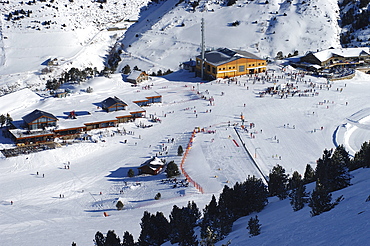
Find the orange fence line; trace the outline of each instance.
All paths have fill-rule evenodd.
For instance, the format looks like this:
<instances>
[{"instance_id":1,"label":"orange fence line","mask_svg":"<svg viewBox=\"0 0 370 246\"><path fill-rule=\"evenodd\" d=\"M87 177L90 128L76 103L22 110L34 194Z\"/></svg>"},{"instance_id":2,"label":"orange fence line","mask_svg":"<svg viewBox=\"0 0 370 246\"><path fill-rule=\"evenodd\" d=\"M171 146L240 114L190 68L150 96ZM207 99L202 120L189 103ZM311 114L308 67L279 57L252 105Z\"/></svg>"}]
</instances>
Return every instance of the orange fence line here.
<instances>
[{"instance_id":1,"label":"orange fence line","mask_svg":"<svg viewBox=\"0 0 370 246\"><path fill-rule=\"evenodd\" d=\"M196 131L194 130L192 134L188 144L186 148L185 152L183 155L180 165L180 169L183 174L188 182L190 183L203 194L204 193L203 188L188 175L183 166L187 157L188 154L191 148L194 137L195 137Z\"/></svg>"}]
</instances>

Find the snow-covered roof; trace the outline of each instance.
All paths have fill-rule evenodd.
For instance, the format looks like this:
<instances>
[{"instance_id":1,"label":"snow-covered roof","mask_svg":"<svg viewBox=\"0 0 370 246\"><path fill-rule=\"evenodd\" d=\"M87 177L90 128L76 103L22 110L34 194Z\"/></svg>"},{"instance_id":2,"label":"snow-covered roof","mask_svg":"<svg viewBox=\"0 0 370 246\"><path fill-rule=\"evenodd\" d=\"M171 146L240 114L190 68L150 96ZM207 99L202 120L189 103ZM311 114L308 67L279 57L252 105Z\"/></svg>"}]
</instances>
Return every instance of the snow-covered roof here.
<instances>
[{"instance_id":1,"label":"snow-covered roof","mask_svg":"<svg viewBox=\"0 0 370 246\"><path fill-rule=\"evenodd\" d=\"M53 114L40 110L36 109L35 110L23 117L22 118L26 123L30 123L37 119L41 117L46 117L51 119L58 120Z\"/></svg>"},{"instance_id":2,"label":"snow-covered roof","mask_svg":"<svg viewBox=\"0 0 370 246\"><path fill-rule=\"evenodd\" d=\"M106 99L103 101L102 102L102 106L105 107L109 107L118 103L121 104L128 106L127 105L127 104L117 97L116 96L114 97L110 97Z\"/></svg>"},{"instance_id":3,"label":"snow-covered roof","mask_svg":"<svg viewBox=\"0 0 370 246\"><path fill-rule=\"evenodd\" d=\"M159 167L163 166L164 164L162 160L155 156L156 157L150 157L152 158L143 163L143 164L139 167L148 166L152 169L155 170Z\"/></svg>"},{"instance_id":4,"label":"snow-covered roof","mask_svg":"<svg viewBox=\"0 0 370 246\"><path fill-rule=\"evenodd\" d=\"M134 70L128 75L127 80L135 80L144 72L142 71Z\"/></svg>"},{"instance_id":5,"label":"snow-covered roof","mask_svg":"<svg viewBox=\"0 0 370 246\"><path fill-rule=\"evenodd\" d=\"M327 60L332 57L336 55L336 56L349 57L358 57L361 55L365 54L369 55L370 53L370 51L368 47L362 47L360 48L351 48L331 49L325 50L318 52L312 54L316 57L316 58L322 62Z\"/></svg>"},{"instance_id":6,"label":"snow-covered roof","mask_svg":"<svg viewBox=\"0 0 370 246\"><path fill-rule=\"evenodd\" d=\"M226 48L219 48L219 49L211 51L206 52L205 55L205 59L207 62L216 66L236 60L240 58L246 58L263 60L263 59L249 52L240 50L233 50ZM202 58L199 54L198 58Z\"/></svg>"}]
</instances>

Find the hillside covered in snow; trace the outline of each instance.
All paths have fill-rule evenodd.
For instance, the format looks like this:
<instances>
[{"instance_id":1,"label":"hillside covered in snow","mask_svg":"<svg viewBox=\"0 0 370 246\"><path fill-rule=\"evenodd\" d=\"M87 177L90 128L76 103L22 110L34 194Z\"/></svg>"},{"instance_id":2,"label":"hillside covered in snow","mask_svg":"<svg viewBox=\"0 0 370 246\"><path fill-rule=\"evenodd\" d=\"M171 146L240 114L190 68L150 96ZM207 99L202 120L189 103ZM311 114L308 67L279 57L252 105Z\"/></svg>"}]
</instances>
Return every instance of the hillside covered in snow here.
<instances>
[{"instance_id":1,"label":"hillside covered in snow","mask_svg":"<svg viewBox=\"0 0 370 246\"><path fill-rule=\"evenodd\" d=\"M285 56L334 47L364 45L367 39L366 25L357 20L351 24L346 10L365 16L369 1L325 1L313 0L179 1L115 0L42 0L22 1L0 1L0 115L8 114L21 125L23 117L37 109L53 114L59 126L80 126L93 120L111 119L122 112L106 112L101 108L103 100L116 96L137 110L145 112L145 117L110 127L83 132L79 139L64 141L56 138L54 148L26 146L21 153L8 158L0 151L0 245L72 245L93 245L95 232L113 230L121 239L124 232L129 231L137 241L141 232L140 223L145 210L153 214L160 210L168 218L174 205L181 207L193 200L201 210L210 202L212 195L218 198L224 187L245 181L250 174L265 181L275 165L281 165L291 177L295 170L303 175L308 164L314 169L324 150L343 145L352 158L370 138L369 75L356 70L353 79L333 81L304 74L279 60L273 61L279 51ZM269 197L267 206L260 212L238 219L227 237L215 245L221 245L231 241L231 245L289 245L296 244L319 245L366 245L368 241L367 228L369 218L369 169L359 169L352 172L353 178L349 187L332 193L333 200L343 195L343 200L331 211L312 217L308 206L294 213L288 199L280 200L276 197ZM273 62L268 64L266 73L204 82L192 73L181 69L181 63L200 54L200 24L203 17L205 21L205 40L207 49L222 47L245 50ZM60 98L54 97L44 88L48 81L59 78L72 68L93 70L95 75L77 83L64 83L60 88L68 96ZM153 156L181 166L182 175L169 179L163 170L157 175L139 175L139 167ZM150 73L171 70L175 72L165 76L151 76L137 87L125 81L126 77L121 72L127 64ZM262 234L250 238L246 228L250 217L259 216ZM0 128L0 150L17 148L4 128ZM142 107L133 102L154 94L161 96L162 101ZM178 155L179 145L186 150L186 155ZM309 193L314 189L314 182L307 185ZM125 206L117 211L118 200ZM76 113L76 119L67 116L72 112ZM272 89L280 92L269 94ZM154 199L159 192L161 199Z\"/></svg>"},{"instance_id":2,"label":"hillside covered in snow","mask_svg":"<svg viewBox=\"0 0 370 246\"><path fill-rule=\"evenodd\" d=\"M0 83L5 93L24 87L43 89L46 80L72 67L80 68L95 67L100 71L107 65L106 60L113 47L119 47L121 61L116 71L120 72L125 65L135 66L150 73L169 69L176 71L181 63L195 57L200 51L200 26L201 18L205 19L205 37L207 49L223 47L246 50L264 58L274 58L279 51L285 56L296 54L302 55L309 51L315 51L332 47L336 48L340 47L339 7L336 0L325 1L309 0L236 1L234 4L221 1L180 1L176 0L160 1L55 1L36 1L22 2L10 0L1 2L0 61ZM58 59L58 66L52 68L53 72L44 75L40 72L46 67L48 59Z\"/></svg>"}]
</instances>

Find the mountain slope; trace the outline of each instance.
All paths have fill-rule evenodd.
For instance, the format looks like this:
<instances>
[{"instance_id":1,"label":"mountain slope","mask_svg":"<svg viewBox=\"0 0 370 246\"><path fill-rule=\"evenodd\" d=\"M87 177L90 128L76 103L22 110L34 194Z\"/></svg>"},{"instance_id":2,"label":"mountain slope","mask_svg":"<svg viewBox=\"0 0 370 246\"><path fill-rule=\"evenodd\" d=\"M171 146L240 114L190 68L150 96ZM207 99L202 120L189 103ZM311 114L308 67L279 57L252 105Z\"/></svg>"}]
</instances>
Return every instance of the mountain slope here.
<instances>
[{"instance_id":1,"label":"mountain slope","mask_svg":"<svg viewBox=\"0 0 370 246\"><path fill-rule=\"evenodd\" d=\"M369 177L370 173L370 169L360 169L353 172L354 177L351 182L353 185L342 190L333 193L333 200L343 194L344 200L338 204L335 208L330 211L314 217L310 217L310 208L307 206L301 210L293 212L288 199L280 201L275 197L270 200L270 204L261 212L257 214L261 225L261 234L251 238L247 236L248 232L247 227L249 218L255 214L240 219L234 223L233 232L224 240L217 245L224 243L231 239L231 245L337 245L362 245L367 244L368 238L367 232L368 222L370 215L370 201L365 202L369 195L369 191L366 187L370 185ZM313 183L308 186L313 188Z\"/></svg>"},{"instance_id":2,"label":"mountain slope","mask_svg":"<svg viewBox=\"0 0 370 246\"><path fill-rule=\"evenodd\" d=\"M199 1L199 5L193 10L190 2L182 2L175 6L177 0L170 0L144 10L139 23L130 27L121 41L126 48L126 52L131 56L123 58L121 67L127 64L136 65L144 70L153 71L158 68L165 69L169 68L173 70L177 69L180 63L198 55L201 39L200 26L201 18L205 18L205 30L206 48L212 48L225 47L243 49L257 54L262 57L275 57L278 51L282 51L284 55L292 54L297 51L301 54L311 50L323 49L331 47L340 47L339 38L340 29L337 22L338 16L338 6L336 0L324 1L303 1L299 0L289 1L274 0L267 3L263 1L239 1L231 6L226 6L217 1ZM169 12L168 8L172 3L173 7ZM158 12L162 13L163 17L158 17ZM238 25L231 25L238 20Z\"/></svg>"}]
</instances>

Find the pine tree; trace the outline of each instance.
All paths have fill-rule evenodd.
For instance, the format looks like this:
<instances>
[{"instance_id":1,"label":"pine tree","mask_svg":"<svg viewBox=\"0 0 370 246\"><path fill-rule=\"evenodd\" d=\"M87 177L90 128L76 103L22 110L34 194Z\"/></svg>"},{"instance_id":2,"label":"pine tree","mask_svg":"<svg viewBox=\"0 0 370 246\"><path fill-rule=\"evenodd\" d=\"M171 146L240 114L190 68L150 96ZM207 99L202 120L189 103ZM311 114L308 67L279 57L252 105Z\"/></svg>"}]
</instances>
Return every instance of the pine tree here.
<instances>
[{"instance_id":1,"label":"pine tree","mask_svg":"<svg viewBox=\"0 0 370 246\"><path fill-rule=\"evenodd\" d=\"M269 175L268 187L270 195L271 196L278 196L280 200L282 200L286 198L288 193L287 192L287 187L288 175L285 174L285 169L281 166L278 164L274 166L270 174Z\"/></svg>"},{"instance_id":2,"label":"pine tree","mask_svg":"<svg viewBox=\"0 0 370 246\"><path fill-rule=\"evenodd\" d=\"M219 197L218 204L219 211L218 214L218 230L220 239L222 239L231 232L232 228L232 225L234 221L233 206L233 190L227 186L225 185L222 192Z\"/></svg>"},{"instance_id":3,"label":"pine tree","mask_svg":"<svg viewBox=\"0 0 370 246\"><path fill-rule=\"evenodd\" d=\"M288 189L291 190L295 189L296 188L300 185L301 182L303 182L300 174L296 171L294 171L291 178L289 180L288 185Z\"/></svg>"},{"instance_id":4,"label":"pine tree","mask_svg":"<svg viewBox=\"0 0 370 246\"><path fill-rule=\"evenodd\" d=\"M207 226L205 232L204 237L203 235L201 242L200 240L200 245L203 246L214 246L217 241L218 241L217 238L218 238L217 234L215 234L209 226Z\"/></svg>"},{"instance_id":5,"label":"pine tree","mask_svg":"<svg viewBox=\"0 0 370 246\"><path fill-rule=\"evenodd\" d=\"M6 122L6 116L2 114L0 116L0 126L3 127L3 126Z\"/></svg>"},{"instance_id":6,"label":"pine tree","mask_svg":"<svg viewBox=\"0 0 370 246\"><path fill-rule=\"evenodd\" d=\"M121 246L120 240L118 236L115 234L114 230L109 230L107 234L104 246Z\"/></svg>"},{"instance_id":7,"label":"pine tree","mask_svg":"<svg viewBox=\"0 0 370 246\"><path fill-rule=\"evenodd\" d=\"M261 224L259 224L259 220L257 214L254 219L252 216L248 222L247 230L248 228L249 230L250 237L259 235L261 230Z\"/></svg>"},{"instance_id":8,"label":"pine tree","mask_svg":"<svg viewBox=\"0 0 370 246\"><path fill-rule=\"evenodd\" d=\"M180 156L182 156L183 152L184 153L183 149L181 145L180 144L177 151L177 155Z\"/></svg>"},{"instance_id":9,"label":"pine tree","mask_svg":"<svg viewBox=\"0 0 370 246\"><path fill-rule=\"evenodd\" d=\"M213 195L211 200L209 204L204 207L203 212L203 218L201 224L200 222L201 234L201 238L207 241L207 242L214 243L222 239L219 234L219 210L218 208L216 199L214 195Z\"/></svg>"},{"instance_id":10,"label":"pine tree","mask_svg":"<svg viewBox=\"0 0 370 246\"><path fill-rule=\"evenodd\" d=\"M330 168L332 165L331 160L332 162L331 157L332 151L325 149L322 158L321 158L318 159L315 173L316 173L317 182L319 182L323 188L324 188L329 191L332 188L330 187L331 181L331 177Z\"/></svg>"},{"instance_id":11,"label":"pine tree","mask_svg":"<svg viewBox=\"0 0 370 246\"><path fill-rule=\"evenodd\" d=\"M169 178L180 175L180 172L177 165L174 161L170 161L167 165L166 170L167 177Z\"/></svg>"},{"instance_id":12,"label":"pine tree","mask_svg":"<svg viewBox=\"0 0 370 246\"><path fill-rule=\"evenodd\" d=\"M130 74L131 73L131 69L129 65L127 63L127 66L126 64L122 70L122 73L125 74Z\"/></svg>"},{"instance_id":13,"label":"pine tree","mask_svg":"<svg viewBox=\"0 0 370 246\"><path fill-rule=\"evenodd\" d=\"M336 150L332 157L332 151L325 150L322 158L317 161L316 173L317 181L329 192L335 191L341 189L350 185L350 181L351 177L348 170L347 165L345 161L345 152L344 148L340 148L337 152Z\"/></svg>"},{"instance_id":14,"label":"pine tree","mask_svg":"<svg viewBox=\"0 0 370 246\"><path fill-rule=\"evenodd\" d=\"M129 169L128 172L127 176L130 177L134 177L135 175L135 173L133 169Z\"/></svg>"},{"instance_id":15,"label":"pine tree","mask_svg":"<svg viewBox=\"0 0 370 246\"><path fill-rule=\"evenodd\" d=\"M331 191L335 191L341 189L342 189L350 185L351 176L349 172L350 160L348 152L347 152L343 146L344 145L339 145L335 150L331 158L332 160L332 165L333 165L331 169L333 181L331 187L332 185Z\"/></svg>"},{"instance_id":16,"label":"pine tree","mask_svg":"<svg viewBox=\"0 0 370 246\"><path fill-rule=\"evenodd\" d=\"M370 166L370 141L368 142L364 142L361 147L359 151L356 153L350 166L350 170L354 170L361 167L365 167L369 168Z\"/></svg>"},{"instance_id":17,"label":"pine tree","mask_svg":"<svg viewBox=\"0 0 370 246\"><path fill-rule=\"evenodd\" d=\"M124 205L121 200L118 200L116 204L117 211L118 210L122 210L124 206Z\"/></svg>"},{"instance_id":18,"label":"pine tree","mask_svg":"<svg viewBox=\"0 0 370 246\"><path fill-rule=\"evenodd\" d=\"M327 211L331 210L333 208L333 204L331 203L332 199L331 195L320 183L316 183L316 187L313 191L309 200L309 205L307 206L311 207L311 212L310 212L312 216L315 216Z\"/></svg>"},{"instance_id":19,"label":"pine tree","mask_svg":"<svg viewBox=\"0 0 370 246\"><path fill-rule=\"evenodd\" d=\"M168 220L165 217L162 212L157 212L156 215L153 215L146 211L145 210L142 220L141 224L140 224L142 229L139 237L138 244L141 246L151 246L160 245L167 241L169 237L169 233L170 229Z\"/></svg>"},{"instance_id":20,"label":"pine tree","mask_svg":"<svg viewBox=\"0 0 370 246\"><path fill-rule=\"evenodd\" d=\"M152 233L151 228L152 230L151 221L151 215L148 211L144 211L144 213L140 223L141 229L140 235L138 239L138 245L143 246L149 246L153 244L153 241L151 237Z\"/></svg>"},{"instance_id":21,"label":"pine tree","mask_svg":"<svg viewBox=\"0 0 370 246\"><path fill-rule=\"evenodd\" d=\"M332 157L336 162L340 162L343 165L348 168L350 167L351 159L350 159L348 151L346 151L345 147L342 145L338 145L340 146L337 146L332 156Z\"/></svg>"},{"instance_id":22,"label":"pine tree","mask_svg":"<svg viewBox=\"0 0 370 246\"><path fill-rule=\"evenodd\" d=\"M103 234L99 231L95 234L95 242L96 246L104 246L105 244L105 238Z\"/></svg>"},{"instance_id":23,"label":"pine tree","mask_svg":"<svg viewBox=\"0 0 370 246\"><path fill-rule=\"evenodd\" d=\"M125 231L123 236L122 245L123 246L135 246L134 239L132 235L133 234L131 234L127 231Z\"/></svg>"},{"instance_id":24,"label":"pine tree","mask_svg":"<svg viewBox=\"0 0 370 246\"><path fill-rule=\"evenodd\" d=\"M303 180L305 184L310 183L316 181L315 172L313 168L312 168L310 164L307 164L306 167L304 175L304 179Z\"/></svg>"},{"instance_id":25,"label":"pine tree","mask_svg":"<svg viewBox=\"0 0 370 246\"><path fill-rule=\"evenodd\" d=\"M307 204L308 200L308 194L305 190L306 188L304 185L303 180L300 180L296 185L296 187L292 189L292 190L289 196L290 196L290 204L291 204L294 211L297 211L303 208L306 202Z\"/></svg>"},{"instance_id":26,"label":"pine tree","mask_svg":"<svg viewBox=\"0 0 370 246\"><path fill-rule=\"evenodd\" d=\"M160 245L169 240L170 226L168 219L164 216L162 212L157 212L154 218L153 223L155 228L156 228L154 232L155 236L154 237L158 243Z\"/></svg>"},{"instance_id":27,"label":"pine tree","mask_svg":"<svg viewBox=\"0 0 370 246\"><path fill-rule=\"evenodd\" d=\"M9 126L13 120L9 113L7 113L6 118L6 125Z\"/></svg>"},{"instance_id":28,"label":"pine tree","mask_svg":"<svg viewBox=\"0 0 370 246\"><path fill-rule=\"evenodd\" d=\"M251 213L257 211L261 211L267 203L268 192L265 185L261 179L257 179L255 176L250 176L242 183L236 183L232 190L233 195L231 197L231 210L235 220L243 216L249 215Z\"/></svg>"},{"instance_id":29,"label":"pine tree","mask_svg":"<svg viewBox=\"0 0 370 246\"><path fill-rule=\"evenodd\" d=\"M170 215L170 224L171 232L169 237L172 244L176 243L180 246L192 246L192 245L196 246L200 243L197 241L197 237L194 234L194 228L196 225L197 219L199 219L200 214L199 209L197 209L196 205L193 201L193 203L188 203L188 207L179 208L175 205L174 205Z\"/></svg>"},{"instance_id":30,"label":"pine tree","mask_svg":"<svg viewBox=\"0 0 370 246\"><path fill-rule=\"evenodd\" d=\"M161 193L158 192L155 196L154 198L155 200L159 200L161 197Z\"/></svg>"}]
</instances>

